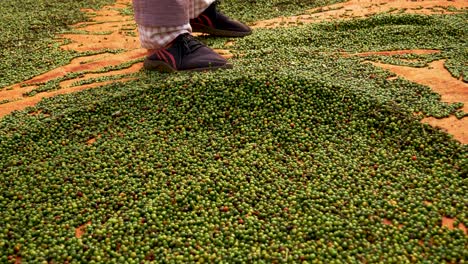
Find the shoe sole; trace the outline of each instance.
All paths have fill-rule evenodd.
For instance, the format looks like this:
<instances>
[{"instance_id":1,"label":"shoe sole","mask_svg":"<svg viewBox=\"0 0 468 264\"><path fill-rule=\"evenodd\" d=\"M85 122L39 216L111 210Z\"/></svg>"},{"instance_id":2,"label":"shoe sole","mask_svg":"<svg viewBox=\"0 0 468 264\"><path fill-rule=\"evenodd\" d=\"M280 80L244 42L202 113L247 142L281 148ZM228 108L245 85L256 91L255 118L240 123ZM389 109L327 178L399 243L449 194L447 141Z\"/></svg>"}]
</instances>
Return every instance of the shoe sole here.
<instances>
[{"instance_id":1,"label":"shoe sole","mask_svg":"<svg viewBox=\"0 0 468 264\"><path fill-rule=\"evenodd\" d=\"M178 70L174 68L167 63L162 61L156 61L146 58L144 61L144 68L148 70L161 72L162 73L170 73L180 71L192 71L199 72L208 71L212 71L220 69L231 69L233 68L232 64L228 63L225 64L220 66L215 66L200 68L186 69L182 70Z\"/></svg>"},{"instance_id":2,"label":"shoe sole","mask_svg":"<svg viewBox=\"0 0 468 264\"><path fill-rule=\"evenodd\" d=\"M245 32L237 31L233 31L217 29L207 26L199 24L196 24L196 29L192 27L193 32L206 33L214 36L227 37L243 37L251 34L253 32L251 31Z\"/></svg>"}]
</instances>

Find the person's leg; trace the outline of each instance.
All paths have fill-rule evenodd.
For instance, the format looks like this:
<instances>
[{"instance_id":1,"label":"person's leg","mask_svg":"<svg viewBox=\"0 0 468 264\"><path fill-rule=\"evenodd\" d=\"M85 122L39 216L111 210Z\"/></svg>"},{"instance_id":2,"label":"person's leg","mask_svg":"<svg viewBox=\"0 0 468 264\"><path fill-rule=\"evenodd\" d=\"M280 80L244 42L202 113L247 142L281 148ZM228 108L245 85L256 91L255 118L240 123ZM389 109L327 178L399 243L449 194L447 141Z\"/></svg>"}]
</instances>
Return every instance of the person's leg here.
<instances>
[{"instance_id":1,"label":"person's leg","mask_svg":"<svg viewBox=\"0 0 468 264\"><path fill-rule=\"evenodd\" d=\"M189 19L193 19L197 17L204 11L211 6L211 5L216 3L216 0L188 0L188 7L187 12L188 10L188 15Z\"/></svg>"},{"instance_id":2,"label":"person's leg","mask_svg":"<svg viewBox=\"0 0 468 264\"><path fill-rule=\"evenodd\" d=\"M141 47L150 50L156 50L164 48L180 35L182 34L191 33L191 27L189 23L179 26L172 26L168 27L168 26L163 27L159 26L152 26L138 25L138 29Z\"/></svg>"},{"instance_id":3,"label":"person's leg","mask_svg":"<svg viewBox=\"0 0 468 264\"><path fill-rule=\"evenodd\" d=\"M150 50L151 54L144 60L144 67L150 70L154 70L162 72L168 72L190 70L207 70L233 67L227 61L218 54L195 39L191 35L190 17L201 12L211 4L214 0L180 0L133 0L133 4L135 13L135 19L137 23L142 47Z\"/></svg>"},{"instance_id":4,"label":"person's leg","mask_svg":"<svg viewBox=\"0 0 468 264\"><path fill-rule=\"evenodd\" d=\"M212 50L195 39L191 35L192 30L191 21L197 28L203 23L197 23L199 18L207 22L210 28L216 28L220 25L232 25L232 22L242 24L238 22L230 20L228 24L224 23L228 19L216 10L216 2L213 0L133 0L135 15L135 19L137 23L142 47L152 51L152 55L147 57L144 64L147 69L165 72L188 70L207 70L232 67L226 60ZM225 32L217 35L230 36ZM226 31L239 31L238 28L234 30L231 28ZM219 31L211 33L216 35ZM236 34L231 36L242 36ZM250 30L247 26L248 30L250 34Z\"/></svg>"},{"instance_id":5,"label":"person's leg","mask_svg":"<svg viewBox=\"0 0 468 264\"><path fill-rule=\"evenodd\" d=\"M217 36L234 37L238 37L247 35L251 33L251 29L247 26L239 22L229 18L217 10L217 6L218 2L214 0L133 0L133 4L135 13L135 19L138 25L142 47L149 49L158 49L163 47L175 39L178 35L193 32L202 32Z\"/></svg>"},{"instance_id":6,"label":"person's leg","mask_svg":"<svg viewBox=\"0 0 468 264\"><path fill-rule=\"evenodd\" d=\"M246 25L238 21L231 19L222 13L217 9L218 1L211 1L212 3L206 6L207 0L192 0L195 4L193 5L197 6L197 2L202 2L202 7L206 7L201 11L203 12L198 13L190 14L190 23L192 27L193 32L198 32L207 33L214 36L231 37L242 37L251 34L251 29ZM197 12L202 8L194 10Z\"/></svg>"},{"instance_id":7,"label":"person's leg","mask_svg":"<svg viewBox=\"0 0 468 264\"><path fill-rule=\"evenodd\" d=\"M151 2L155 0L134 0L135 18L137 22L141 45L142 47L150 50L163 48L179 36L179 35L192 32L192 28L190 24L189 19L195 18L216 1L214 0L182 0L184 4L177 5L170 8L175 11L164 12L165 15L177 12L178 13L184 13L183 18L173 19L156 19L156 16L162 17L164 15L152 11L157 4L149 5L148 2ZM162 10L161 5L158 5L158 10Z\"/></svg>"}]
</instances>

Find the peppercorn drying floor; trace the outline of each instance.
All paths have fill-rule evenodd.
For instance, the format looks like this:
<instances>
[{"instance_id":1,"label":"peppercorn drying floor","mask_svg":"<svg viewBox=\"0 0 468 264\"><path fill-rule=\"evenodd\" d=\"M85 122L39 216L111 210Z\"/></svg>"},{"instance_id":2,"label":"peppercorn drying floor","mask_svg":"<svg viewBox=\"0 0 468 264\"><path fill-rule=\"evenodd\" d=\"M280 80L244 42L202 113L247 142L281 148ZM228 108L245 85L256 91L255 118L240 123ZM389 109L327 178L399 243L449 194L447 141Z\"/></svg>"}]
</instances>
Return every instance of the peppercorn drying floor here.
<instances>
[{"instance_id":1,"label":"peppercorn drying floor","mask_svg":"<svg viewBox=\"0 0 468 264\"><path fill-rule=\"evenodd\" d=\"M62 34L63 41L71 42L61 47L66 50L73 50L81 52L119 49L127 52L112 54L102 53L98 55L85 56L72 60L69 64L0 91L0 101L6 102L0 105L0 117L12 112L35 104L44 98L101 86L114 82L133 80L125 76L139 71L142 65L138 60L147 55L147 51L139 48L139 44L135 25L132 16L121 11L130 7L130 0L117 0L114 5L105 7L101 10L82 10L93 14L92 22L85 22L73 26L79 33ZM253 29L300 25L306 23L361 18L383 13L450 14L457 11L450 11L448 7L462 9L468 6L465 1L389 1L385 0L373 1L362 1L356 0L308 10L306 14L297 16L277 18L255 22L251 25ZM435 91L442 95L442 101L455 103L460 102L464 103L463 111L468 113L468 84L453 77L444 67L444 60L440 60L429 65L425 68L417 68L378 63L373 65L389 70L406 79L429 86ZM460 119L453 116L444 119L428 117L421 121L437 127L442 128L464 144L468 144L468 118ZM413 50L397 51L371 52L355 54L359 56L410 54L429 54L438 51ZM30 92L37 90L37 84L58 80L60 88L68 88L57 91L46 92L31 96ZM233 55L226 49L216 49L221 54L228 59ZM115 81L100 81L98 77L108 77L116 75ZM125 63L124 69L111 69ZM133 60L135 64L127 64ZM86 82L97 78L99 80Z\"/></svg>"},{"instance_id":2,"label":"peppercorn drying floor","mask_svg":"<svg viewBox=\"0 0 468 264\"><path fill-rule=\"evenodd\" d=\"M82 10L91 15L91 20L77 24L55 39L64 51L77 52L77 56L67 65L0 89L1 168L0 217L0 260L19 263L44 261L61 263L78 262L204 261L277 262L414 262L429 261L457 263L464 260L467 242L466 219L467 129L466 36L462 26L467 16L465 1L352 1L315 8L293 16L249 21L256 33L244 39L217 39L199 36L220 53L234 62L236 69L226 72L164 75L142 71L141 62L147 51L140 49L129 0L117 0L114 4L95 10ZM419 121L443 128L452 136L422 125ZM91 89L71 96L66 94Z\"/></svg>"}]
</instances>

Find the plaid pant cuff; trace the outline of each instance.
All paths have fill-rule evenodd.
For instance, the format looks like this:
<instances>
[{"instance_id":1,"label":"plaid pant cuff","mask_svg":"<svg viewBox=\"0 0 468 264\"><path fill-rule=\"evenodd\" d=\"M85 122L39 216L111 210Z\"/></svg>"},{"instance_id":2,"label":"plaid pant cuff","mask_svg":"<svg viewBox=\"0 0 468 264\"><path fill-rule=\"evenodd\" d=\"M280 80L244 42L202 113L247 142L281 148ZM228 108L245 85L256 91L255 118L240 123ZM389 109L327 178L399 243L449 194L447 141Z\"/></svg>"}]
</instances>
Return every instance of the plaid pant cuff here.
<instances>
[{"instance_id":1,"label":"plaid pant cuff","mask_svg":"<svg viewBox=\"0 0 468 264\"><path fill-rule=\"evenodd\" d=\"M141 47L147 49L160 49L165 47L181 34L187 33L191 33L192 29L188 20L185 25L170 27L155 27L140 25L138 25L139 36L140 38ZM188 15L190 19L198 17L202 12L212 4L216 0L188 0Z\"/></svg>"},{"instance_id":2,"label":"plaid pant cuff","mask_svg":"<svg viewBox=\"0 0 468 264\"><path fill-rule=\"evenodd\" d=\"M170 43L181 34L187 33L191 33L191 27L189 23L185 25L176 27L153 27L138 25L139 36L141 45L142 48L149 49L162 49Z\"/></svg>"}]
</instances>

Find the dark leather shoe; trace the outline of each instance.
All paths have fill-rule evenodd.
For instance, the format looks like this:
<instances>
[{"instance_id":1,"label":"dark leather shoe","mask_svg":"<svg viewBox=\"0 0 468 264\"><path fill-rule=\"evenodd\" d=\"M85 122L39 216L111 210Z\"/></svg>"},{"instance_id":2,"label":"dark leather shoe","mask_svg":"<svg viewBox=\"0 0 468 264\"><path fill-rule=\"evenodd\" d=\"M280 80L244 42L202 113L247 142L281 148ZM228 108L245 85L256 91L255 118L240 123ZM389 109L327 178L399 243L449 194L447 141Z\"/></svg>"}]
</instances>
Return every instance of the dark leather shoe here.
<instances>
[{"instance_id":1,"label":"dark leather shoe","mask_svg":"<svg viewBox=\"0 0 468 264\"><path fill-rule=\"evenodd\" d=\"M215 2L212 4L196 18L190 20L193 32L198 32L207 33L214 36L229 37L242 37L251 34L252 30L246 25L238 21L233 20L228 17L217 10L217 2Z\"/></svg>"},{"instance_id":2,"label":"dark leather shoe","mask_svg":"<svg viewBox=\"0 0 468 264\"><path fill-rule=\"evenodd\" d=\"M233 66L227 62L228 61L214 51L197 40L192 36L187 33L178 36L168 48L157 50L151 55L146 58L144 62L144 68L150 70L155 70L161 72L188 71L203 71L219 69L229 69Z\"/></svg>"}]
</instances>

